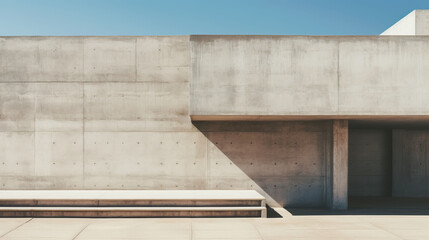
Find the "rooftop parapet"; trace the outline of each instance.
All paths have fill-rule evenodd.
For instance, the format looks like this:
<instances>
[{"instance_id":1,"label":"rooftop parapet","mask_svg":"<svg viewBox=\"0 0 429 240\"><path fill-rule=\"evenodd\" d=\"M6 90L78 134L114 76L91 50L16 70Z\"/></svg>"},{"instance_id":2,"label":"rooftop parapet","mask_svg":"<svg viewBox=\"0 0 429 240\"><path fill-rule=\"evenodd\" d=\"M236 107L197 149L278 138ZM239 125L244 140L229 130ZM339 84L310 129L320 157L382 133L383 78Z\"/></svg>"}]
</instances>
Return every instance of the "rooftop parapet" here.
<instances>
[{"instance_id":1,"label":"rooftop parapet","mask_svg":"<svg viewBox=\"0 0 429 240\"><path fill-rule=\"evenodd\" d=\"M429 35L429 10L414 10L392 26L382 33L381 35Z\"/></svg>"}]
</instances>

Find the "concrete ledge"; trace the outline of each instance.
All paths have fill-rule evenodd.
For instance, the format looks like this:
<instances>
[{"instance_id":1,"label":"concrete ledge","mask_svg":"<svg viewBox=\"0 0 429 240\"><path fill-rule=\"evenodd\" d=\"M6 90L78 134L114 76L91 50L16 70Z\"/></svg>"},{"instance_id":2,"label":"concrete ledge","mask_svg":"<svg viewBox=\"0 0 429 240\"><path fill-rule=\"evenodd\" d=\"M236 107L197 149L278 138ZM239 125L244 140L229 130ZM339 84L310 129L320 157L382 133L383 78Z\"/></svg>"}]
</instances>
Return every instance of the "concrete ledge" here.
<instances>
[{"instance_id":1,"label":"concrete ledge","mask_svg":"<svg viewBox=\"0 0 429 240\"><path fill-rule=\"evenodd\" d=\"M266 217L266 211L265 198L255 191L251 190L140 190L69 190L41 190L13 191L0 191L0 217Z\"/></svg>"},{"instance_id":2,"label":"concrete ledge","mask_svg":"<svg viewBox=\"0 0 429 240\"><path fill-rule=\"evenodd\" d=\"M0 206L31 207L72 207L134 207L173 207L177 206L186 207L201 207L210 206L223 207L244 206L248 207L253 206L265 206L262 202L264 200L217 200L213 199L203 200L183 200L171 199L157 200L147 199L143 200L139 199L102 199L98 200L94 199L37 199L39 200L31 199L0 199Z\"/></svg>"},{"instance_id":3,"label":"concrete ledge","mask_svg":"<svg viewBox=\"0 0 429 240\"><path fill-rule=\"evenodd\" d=\"M429 120L429 115L191 115L191 120L194 121L294 121L317 120L334 120L338 119L351 120Z\"/></svg>"}]
</instances>

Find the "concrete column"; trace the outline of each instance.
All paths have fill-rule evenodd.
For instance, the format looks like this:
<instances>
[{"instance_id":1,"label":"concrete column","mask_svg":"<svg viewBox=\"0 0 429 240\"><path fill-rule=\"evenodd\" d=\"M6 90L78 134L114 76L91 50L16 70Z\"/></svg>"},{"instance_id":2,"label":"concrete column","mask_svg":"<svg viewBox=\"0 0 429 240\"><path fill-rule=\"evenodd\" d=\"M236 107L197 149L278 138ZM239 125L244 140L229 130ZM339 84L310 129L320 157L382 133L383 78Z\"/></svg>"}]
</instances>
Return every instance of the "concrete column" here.
<instances>
[{"instance_id":1,"label":"concrete column","mask_svg":"<svg viewBox=\"0 0 429 240\"><path fill-rule=\"evenodd\" d=\"M332 127L332 141L331 176L331 191L330 205L331 209L335 209L339 210L343 209L347 209L348 205L348 120L334 120Z\"/></svg>"}]
</instances>

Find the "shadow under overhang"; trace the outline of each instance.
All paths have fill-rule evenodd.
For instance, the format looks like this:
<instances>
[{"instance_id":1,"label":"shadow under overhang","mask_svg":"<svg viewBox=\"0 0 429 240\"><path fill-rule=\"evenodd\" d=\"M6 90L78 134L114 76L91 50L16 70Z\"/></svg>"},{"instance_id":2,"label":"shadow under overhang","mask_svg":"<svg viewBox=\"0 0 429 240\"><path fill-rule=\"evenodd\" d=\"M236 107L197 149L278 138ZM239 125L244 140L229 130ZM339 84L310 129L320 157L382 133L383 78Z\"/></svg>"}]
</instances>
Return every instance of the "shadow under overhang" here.
<instances>
[{"instance_id":1,"label":"shadow under overhang","mask_svg":"<svg viewBox=\"0 0 429 240\"><path fill-rule=\"evenodd\" d=\"M367 120L390 121L429 121L429 115L190 115L191 121L308 121L312 120L316 121L325 120L334 120L338 119L349 120Z\"/></svg>"},{"instance_id":2,"label":"shadow under overhang","mask_svg":"<svg viewBox=\"0 0 429 240\"><path fill-rule=\"evenodd\" d=\"M390 129L394 128L403 129L429 129L429 115L190 115L192 122L217 122L252 121L256 122L273 121L312 121L335 120L341 119L345 120L349 120L349 128L385 128Z\"/></svg>"}]
</instances>

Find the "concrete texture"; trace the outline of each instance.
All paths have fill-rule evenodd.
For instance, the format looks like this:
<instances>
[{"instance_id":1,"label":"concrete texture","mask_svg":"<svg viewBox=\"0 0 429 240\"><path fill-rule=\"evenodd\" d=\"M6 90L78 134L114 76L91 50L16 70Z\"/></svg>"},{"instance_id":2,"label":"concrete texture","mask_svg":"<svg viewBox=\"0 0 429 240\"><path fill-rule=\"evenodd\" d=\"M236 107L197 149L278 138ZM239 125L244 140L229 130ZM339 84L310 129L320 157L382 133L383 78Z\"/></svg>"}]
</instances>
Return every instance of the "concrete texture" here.
<instances>
[{"instance_id":1,"label":"concrete texture","mask_svg":"<svg viewBox=\"0 0 429 240\"><path fill-rule=\"evenodd\" d=\"M0 37L0 174L0 189L7 189L220 189L254 189L267 198L268 204L274 207L321 207L337 205L344 209L347 197L347 123L338 119L365 117L369 119L388 116L393 120L397 116L428 119L429 107L426 103L428 99L429 38L422 36L212 36L185 36L135 37ZM225 122L225 116L262 120L269 118L270 122ZM305 118L318 121L273 121L277 117ZM203 122L193 121L198 117L216 121Z\"/></svg>"},{"instance_id":2,"label":"concrete texture","mask_svg":"<svg viewBox=\"0 0 429 240\"><path fill-rule=\"evenodd\" d=\"M393 176L392 181L392 195L396 197L429 197L429 173L428 169L429 161L428 151L429 143L428 139L429 135L429 131L397 130L393 130L393 155L392 172Z\"/></svg>"},{"instance_id":3,"label":"concrete texture","mask_svg":"<svg viewBox=\"0 0 429 240\"><path fill-rule=\"evenodd\" d=\"M135 217L144 218L154 218L175 217L179 218L206 217L266 217L266 207L260 207L196 207L191 207L0 207L0 216L3 217L78 217L105 218L117 218L124 217L131 218Z\"/></svg>"},{"instance_id":4,"label":"concrete texture","mask_svg":"<svg viewBox=\"0 0 429 240\"><path fill-rule=\"evenodd\" d=\"M262 121L264 116L304 116L308 115L317 117L330 116L334 118L369 116L375 117L382 116L426 115L429 111L428 105L423 103L427 101L429 85L426 79L429 61L428 48L429 38L421 36L398 37L376 36L215 36L191 36L191 115L194 119L209 118L220 120L222 116L235 116L239 119L254 119L259 116Z\"/></svg>"},{"instance_id":5,"label":"concrete texture","mask_svg":"<svg viewBox=\"0 0 429 240\"><path fill-rule=\"evenodd\" d=\"M137 73L136 69L136 43L137 39L134 37L111 37L107 38L103 37L92 37L84 39L83 49L84 73L84 81L115 81L119 82L136 81L136 77Z\"/></svg>"},{"instance_id":6,"label":"concrete texture","mask_svg":"<svg viewBox=\"0 0 429 240\"><path fill-rule=\"evenodd\" d=\"M191 115L303 115L308 114L319 115L336 113L338 101L338 44L336 38L324 37L286 36L191 36Z\"/></svg>"},{"instance_id":7,"label":"concrete texture","mask_svg":"<svg viewBox=\"0 0 429 240\"><path fill-rule=\"evenodd\" d=\"M429 238L427 227L429 220L428 216L295 216L285 219L160 219L78 219L58 218L54 219L28 218L0 218L0 239L57 239L62 240L83 239L173 239L177 240L204 239L245 239L258 240L309 239L339 239L343 240L358 239L388 239L421 240Z\"/></svg>"},{"instance_id":8,"label":"concrete texture","mask_svg":"<svg viewBox=\"0 0 429 240\"><path fill-rule=\"evenodd\" d=\"M194 128L189 117L188 36L170 37L2 37L0 41L0 119L2 166L0 176L3 189L154 189L177 188L204 189L206 140Z\"/></svg>"},{"instance_id":9,"label":"concrete texture","mask_svg":"<svg viewBox=\"0 0 429 240\"><path fill-rule=\"evenodd\" d=\"M349 184L348 188L349 192L349 196L391 196L392 176L392 134L390 129L349 129Z\"/></svg>"},{"instance_id":10,"label":"concrete texture","mask_svg":"<svg viewBox=\"0 0 429 240\"><path fill-rule=\"evenodd\" d=\"M428 83L425 79L427 74L424 69L428 69L429 65L428 61L429 57L426 53L428 46L429 38L421 37L410 37L413 39L407 39L403 37L375 37L372 39L368 38L358 39L350 39L340 42L340 49L339 54L340 60L339 75L340 73L339 86L339 111L344 114L357 115L426 115L429 111L427 104L423 104L427 95Z\"/></svg>"},{"instance_id":11,"label":"concrete texture","mask_svg":"<svg viewBox=\"0 0 429 240\"><path fill-rule=\"evenodd\" d=\"M0 82L55 82L60 81L64 82L73 81L83 81L84 75L84 38L76 37L59 38L55 37L0 37Z\"/></svg>"},{"instance_id":12,"label":"concrete texture","mask_svg":"<svg viewBox=\"0 0 429 240\"><path fill-rule=\"evenodd\" d=\"M90 83L86 83L84 89L84 96L83 113L85 117L84 127L87 132L101 132L105 131L114 132L137 132L156 131L163 132L168 131L183 132L192 131L192 125L188 114L189 96L189 89L188 82L181 81L175 82L158 82L140 82L114 83L110 82Z\"/></svg>"},{"instance_id":13,"label":"concrete texture","mask_svg":"<svg viewBox=\"0 0 429 240\"><path fill-rule=\"evenodd\" d=\"M329 190L330 196L330 208L335 209L347 209L348 199L348 120L334 120L332 124L332 151L330 167L330 172L331 176L330 180L332 185Z\"/></svg>"},{"instance_id":14,"label":"concrete texture","mask_svg":"<svg viewBox=\"0 0 429 240\"><path fill-rule=\"evenodd\" d=\"M283 206L296 207L304 206L313 207L326 207L327 193L330 187L327 166L329 159L330 144L326 142L330 134L331 124L329 120L319 122L198 122L194 124L207 138L207 189L255 189L262 193L267 199L267 203L273 207Z\"/></svg>"},{"instance_id":15,"label":"concrete texture","mask_svg":"<svg viewBox=\"0 0 429 240\"><path fill-rule=\"evenodd\" d=\"M415 10L416 12L416 35L429 35L429 11L427 10Z\"/></svg>"},{"instance_id":16,"label":"concrete texture","mask_svg":"<svg viewBox=\"0 0 429 240\"><path fill-rule=\"evenodd\" d=\"M129 190L29 190L13 191L1 190L0 211L0 217L267 217L267 211L265 198L253 190Z\"/></svg>"},{"instance_id":17,"label":"concrete texture","mask_svg":"<svg viewBox=\"0 0 429 240\"><path fill-rule=\"evenodd\" d=\"M34 201L47 200L94 200L98 201L107 200L169 200L173 201L186 200L255 200L261 201L265 198L254 190L2 190L0 202L12 200L30 200Z\"/></svg>"},{"instance_id":18,"label":"concrete texture","mask_svg":"<svg viewBox=\"0 0 429 240\"><path fill-rule=\"evenodd\" d=\"M0 175L1 189L173 189L216 189L221 190L254 189L264 195L272 207L292 206L323 207L327 205L327 193L330 187L327 167L330 148L328 137L331 121L313 122L225 123L219 122L208 123L192 122L190 116L190 44L188 36L168 37L0 37L0 136L1 164ZM317 56L319 47L328 49L319 52L330 59L337 56L330 51L338 46L325 40L319 41L297 39L291 42L285 41L278 43L279 50L286 43L290 64L295 60L294 47L309 48L310 56L302 56L302 64L295 67L303 74L295 76L293 72L288 70L287 74L294 78L293 83L304 77L317 81L316 77L304 69L314 66L304 62ZM335 104L336 99L322 99L324 90L314 89L321 97L312 102L323 109L325 104ZM328 69L337 63L326 62L326 66L314 67L317 74L334 76ZM304 107L307 98L301 92ZM280 72L284 67L275 65ZM253 78L256 85L260 78ZM272 91L276 90L278 85L273 85ZM286 95L277 91L279 97ZM337 84L328 82L329 87Z\"/></svg>"}]
</instances>

